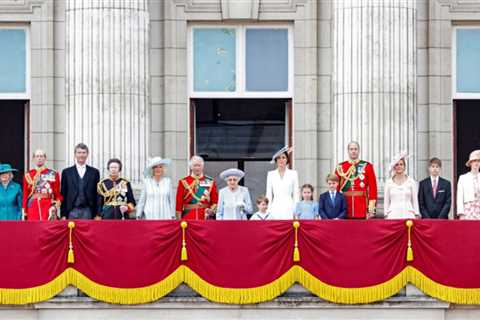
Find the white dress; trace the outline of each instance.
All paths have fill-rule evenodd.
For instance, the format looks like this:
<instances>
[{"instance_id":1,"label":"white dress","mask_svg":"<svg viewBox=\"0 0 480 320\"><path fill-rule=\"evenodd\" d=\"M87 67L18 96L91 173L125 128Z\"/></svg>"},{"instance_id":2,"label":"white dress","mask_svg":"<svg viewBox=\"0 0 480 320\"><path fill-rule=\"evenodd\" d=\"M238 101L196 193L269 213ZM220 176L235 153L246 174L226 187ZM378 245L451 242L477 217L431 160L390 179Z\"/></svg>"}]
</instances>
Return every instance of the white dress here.
<instances>
[{"instance_id":1,"label":"white dress","mask_svg":"<svg viewBox=\"0 0 480 320\"><path fill-rule=\"evenodd\" d=\"M299 188L298 175L296 171L287 168L282 179L278 170L273 170L268 172L267 179L266 197L269 199L269 208L268 210L271 214L271 219L283 220L292 219L296 204L299 200Z\"/></svg>"},{"instance_id":2,"label":"white dress","mask_svg":"<svg viewBox=\"0 0 480 320\"><path fill-rule=\"evenodd\" d=\"M384 211L385 219L414 219L420 217L418 199L418 186L415 180L408 176L407 179L403 184L399 185L394 182L392 178L389 178L386 182L385 186Z\"/></svg>"},{"instance_id":3,"label":"white dress","mask_svg":"<svg viewBox=\"0 0 480 320\"><path fill-rule=\"evenodd\" d=\"M248 188L242 186L238 186L236 190L232 191L229 187L225 187L220 190L217 211L217 216L216 214L218 220L247 220L247 214L252 213L252 206L249 192Z\"/></svg>"},{"instance_id":4,"label":"white dress","mask_svg":"<svg viewBox=\"0 0 480 320\"><path fill-rule=\"evenodd\" d=\"M137 217L144 218L148 220L162 220L175 218L174 204L171 179L168 177L162 177L159 182L156 181L152 178L145 178L140 198L136 208L137 212Z\"/></svg>"}]
</instances>

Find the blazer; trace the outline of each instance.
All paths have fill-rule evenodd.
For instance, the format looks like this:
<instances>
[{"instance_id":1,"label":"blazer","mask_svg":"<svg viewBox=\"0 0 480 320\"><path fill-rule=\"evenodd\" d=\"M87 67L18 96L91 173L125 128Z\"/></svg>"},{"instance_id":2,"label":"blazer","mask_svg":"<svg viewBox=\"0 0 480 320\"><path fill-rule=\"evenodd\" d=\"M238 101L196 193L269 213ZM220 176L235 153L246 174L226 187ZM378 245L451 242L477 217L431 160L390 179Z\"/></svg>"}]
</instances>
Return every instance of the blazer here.
<instances>
[{"instance_id":1,"label":"blazer","mask_svg":"<svg viewBox=\"0 0 480 320\"><path fill-rule=\"evenodd\" d=\"M468 172L468 173L464 174L459 177L457 189L457 214L464 214L464 204L475 200L474 177L472 173Z\"/></svg>"},{"instance_id":2,"label":"blazer","mask_svg":"<svg viewBox=\"0 0 480 320\"><path fill-rule=\"evenodd\" d=\"M333 206L330 196L330 192L328 191L321 194L319 200L319 214L322 219L342 219L346 218L347 208L347 204L344 196L341 192L336 192L335 201L335 205Z\"/></svg>"},{"instance_id":3,"label":"blazer","mask_svg":"<svg viewBox=\"0 0 480 320\"><path fill-rule=\"evenodd\" d=\"M61 193L63 196L63 201L61 205L61 216L67 218L69 217L69 213L73 208L78 192L78 185L80 177L77 170L76 165L63 169L61 177ZM98 211L97 206L97 185L100 179L99 171L95 168L87 165L85 173L83 178L84 182L84 191L88 206L92 212L92 217L95 217Z\"/></svg>"},{"instance_id":4,"label":"blazer","mask_svg":"<svg viewBox=\"0 0 480 320\"><path fill-rule=\"evenodd\" d=\"M433 196L433 191L432 182L430 176L420 182L418 196L420 211L422 218L443 219L448 219L448 215L451 207L451 182L441 177L438 178L437 190L435 199Z\"/></svg>"}]
</instances>

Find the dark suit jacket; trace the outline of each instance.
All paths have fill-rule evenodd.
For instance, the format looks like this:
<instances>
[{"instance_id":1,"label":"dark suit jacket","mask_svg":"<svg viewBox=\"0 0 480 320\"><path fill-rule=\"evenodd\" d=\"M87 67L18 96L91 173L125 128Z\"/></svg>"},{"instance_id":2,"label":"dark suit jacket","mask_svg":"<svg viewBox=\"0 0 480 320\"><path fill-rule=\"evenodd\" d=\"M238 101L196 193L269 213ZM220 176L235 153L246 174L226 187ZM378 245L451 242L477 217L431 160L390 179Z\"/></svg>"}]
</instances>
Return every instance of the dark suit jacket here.
<instances>
[{"instance_id":1,"label":"dark suit jacket","mask_svg":"<svg viewBox=\"0 0 480 320\"><path fill-rule=\"evenodd\" d=\"M329 191L326 192L321 194L319 200L319 213L322 219L344 219L346 216L347 208L347 204L344 196L342 193L336 192L335 200L335 204L333 207Z\"/></svg>"},{"instance_id":2,"label":"dark suit jacket","mask_svg":"<svg viewBox=\"0 0 480 320\"><path fill-rule=\"evenodd\" d=\"M439 218L444 219L448 219L448 214L450 210L451 204L451 183L447 180L443 178L439 177L436 196L434 199L433 194L433 190L430 176L420 182L418 196L420 211L423 218L432 218L434 219Z\"/></svg>"},{"instance_id":3,"label":"dark suit jacket","mask_svg":"<svg viewBox=\"0 0 480 320\"><path fill-rule=\"evenodd\" d=\"M78 183L80 178L75 165L62 170L61 179L61 193L63 197L63 201L61 205L61 216L68 218L69 213L72 209L78 193ZM97 212L97 185L100 179L100 175L97 169L87 165L84 177L84 190L88 206L92 211L92 215L95 216Z\"/></svg>"}]
</instances>

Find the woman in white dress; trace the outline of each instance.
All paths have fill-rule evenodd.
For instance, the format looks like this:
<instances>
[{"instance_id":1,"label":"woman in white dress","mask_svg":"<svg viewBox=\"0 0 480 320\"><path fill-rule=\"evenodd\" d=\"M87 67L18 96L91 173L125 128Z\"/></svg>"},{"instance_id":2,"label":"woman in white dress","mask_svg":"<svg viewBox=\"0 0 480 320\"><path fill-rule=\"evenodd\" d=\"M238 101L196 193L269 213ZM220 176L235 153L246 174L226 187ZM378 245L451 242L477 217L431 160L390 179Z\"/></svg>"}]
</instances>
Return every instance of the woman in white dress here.
<instances>
[{"instance_id":1,"label":"woman in white dress","mask_svg":"<svg viewBox=\"0 0 480 320\"><path fill-rule=\"evenodd\" d=\"M480 220L480 150L476 150L471 153L469 159L466 164L467 167L470 167L470 171L460 176L458 181L457 192L457 214L460 220Z\"/></svg>"},{"instance_id":2,"label":"woman in white dress","mask_svg":"<svg viewBox=\"0 0 480 320\"><path fill-rule=\"evenodd\" d=\"M144 171L144 181L140 199L137 205L137 219L156 220L175 219L175 209L174 211L175 202L173 198L171 178L165 176L165 167L172 162L168 159L163 159L160 157L155 157L150 160Z\"/></svg>"},{"instance_id":3,"label":"woman in white dress","mask_svg":"<svg viewBox=\"0 0 480 320\"><path fill-rule=\"evenodd\" d=\"M385 186L384 209L384 214L386 219L411 219L420 218L418 199L418 186L415 180L406 174L406 164L405 159L407 156L406 152L402 152L394 158L390 165L389 173L393 171L393 176L387 179Z\"/></svg>"},{"instance_id":4,"label":"woman in white dress","mask_svg":"<svg viewBox=\"0 0 480 320\"><path fill-rule=\"evenodd\" d=\"M269 208L269 212L271 212L271 219L284 220L293 219L294 210L296 204L299 200L299 184L297 172L288 168L289 160L289 153L292 150L287 147L286 146L273 155L271 163L276 163L277 169L268 172L267 179L266 197L268 198L270 204Z\"/></svg>"},{"instance_id":5,"label":"woman in white dress","mask_svg":"<svg viewBox=\"0 0 480 320\"><path fill-rule=\"evenodd\" d=\"M219 193L219 197L216 216L217 220L247 220L247 214L252 214L252 204L248 188L243 186L239 186L239 181L245 176L244 172L235 168L224 170L220 175L220 178L226 181L227 186L221 189Z\"/></svg>"}]
</instances>

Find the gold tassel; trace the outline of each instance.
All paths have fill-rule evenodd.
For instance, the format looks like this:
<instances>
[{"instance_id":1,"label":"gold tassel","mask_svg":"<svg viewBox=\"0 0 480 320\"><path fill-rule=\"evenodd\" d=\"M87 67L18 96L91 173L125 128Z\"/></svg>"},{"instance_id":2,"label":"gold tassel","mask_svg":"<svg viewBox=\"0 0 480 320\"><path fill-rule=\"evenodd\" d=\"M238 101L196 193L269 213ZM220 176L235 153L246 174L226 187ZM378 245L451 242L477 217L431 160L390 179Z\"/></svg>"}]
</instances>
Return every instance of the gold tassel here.
<instances>
[{"instance_id":1,"label":"gold tassel","mask_svg":"<svg viewBox=\"0 0 480 320\"><path fill-rule=\"evenodd\" d=\"M182 242L181 257L181 261L187 261L188 259L187 251L186 246L185 234L185 230L187 227L187 223L186 221L182 221L181 223L182 233Z\"/></svg>"},{"instance_id":2,"label":"gold tassel","mask_svg":"<svg viewBox=\"0 0 480 320\"><path fill-rule=\"evenodd\" d=\"M407 220L406 223L406 225L408 229L408 238L406 262L410 262L414 260L412 245L411 240L411 229L413 225L413 221L411 220Z\"/></svg>"},{"instance_id":3,"label":"gold tassel","mask_svg":"<svg viewBox=\"0 0 480 320\"><path fill-rule=\"evenodd\" d=\"M293 224L295 236L294 248L293 257L293 261L296 262L300 261L300 253L298 247L298 229L300 225L301 224L297 221L294 221Z\"/></svg>"},{"instance_id":4,"label":"gold tassel","mask_svg":"<svg viewBox=\"0 0 480 320\"><path fill-rule=\"evenodd\" d=\"M67 261L69 264L73 264L74 262L74 256L72 240L72 236L73 228L75 227L75 223L72 221L71 220L68 224L69 232L69 247Z\"/></svg>"}]
</instances>

